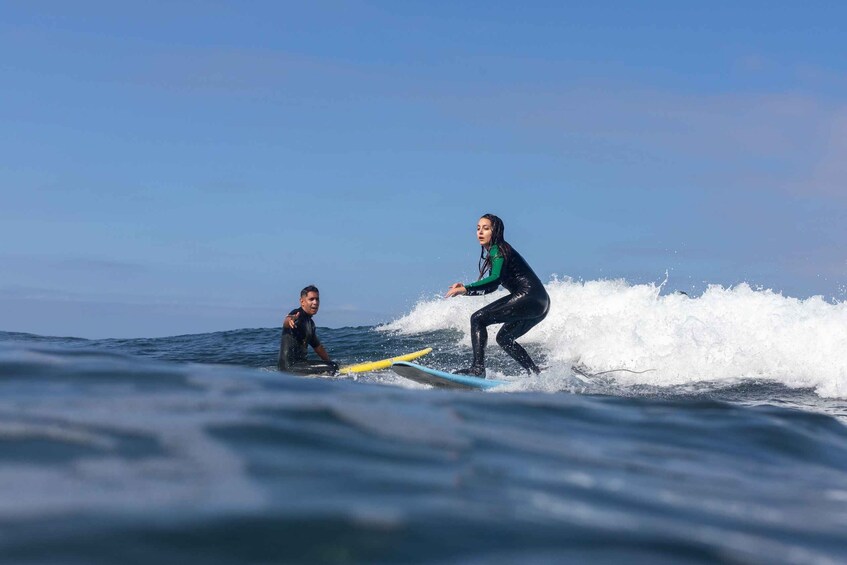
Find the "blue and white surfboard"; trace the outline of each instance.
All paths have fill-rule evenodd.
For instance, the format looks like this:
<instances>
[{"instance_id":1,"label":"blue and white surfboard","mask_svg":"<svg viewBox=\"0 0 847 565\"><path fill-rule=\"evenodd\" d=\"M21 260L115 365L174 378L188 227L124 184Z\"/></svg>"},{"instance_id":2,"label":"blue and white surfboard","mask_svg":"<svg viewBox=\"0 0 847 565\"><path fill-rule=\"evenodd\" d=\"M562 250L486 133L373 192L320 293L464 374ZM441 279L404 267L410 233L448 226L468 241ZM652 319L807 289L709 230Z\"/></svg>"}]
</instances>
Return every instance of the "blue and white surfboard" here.
<instances>
[{"instance_id":1,"label":"blue and white surfboard","mask_svg":"<svg viewBox=\"0 0 847 565\"><path fill-rule=\"evenodd\" d=\"M407 379L420 383L443 388L485 390L506 384L506 381L450 373L433 369L410 362L394 362L391 367L394 372Z\"/></svg>"}]
</instances>

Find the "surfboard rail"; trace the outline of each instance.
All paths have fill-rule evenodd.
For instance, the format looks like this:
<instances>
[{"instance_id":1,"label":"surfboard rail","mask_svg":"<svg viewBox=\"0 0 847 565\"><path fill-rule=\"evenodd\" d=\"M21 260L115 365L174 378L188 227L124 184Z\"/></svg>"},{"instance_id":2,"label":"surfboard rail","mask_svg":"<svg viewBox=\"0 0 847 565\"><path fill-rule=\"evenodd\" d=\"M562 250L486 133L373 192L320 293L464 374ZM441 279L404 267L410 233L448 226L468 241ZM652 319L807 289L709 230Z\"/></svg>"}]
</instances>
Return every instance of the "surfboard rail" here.
<instances>
[{"instance_id":1,"label":"surfboard rail","mask_svg":"<svg viewBox=\"0 0 847 565\"><path fill-rule=\"evenodd\" d=\"M414 360L431 353L433 348L429 347L424 349L398 356L377 361L366 362L349 365L339 368L338 374L349 374L373 371L390 368L393 363L397 362Z\"/></svg>"},{"instance_id":2,"label":"surfboard rail","mask_svg":"<svg viewBox=\"0 0 847 565\"><path fill-rule=\"evenodd\" d=\"M507 381L450 373L429 368L415 363L401 361L391 364L392 371L404 378L420 383L442 388L484 390L507 384Z\"/></svg>"}]
</instances>

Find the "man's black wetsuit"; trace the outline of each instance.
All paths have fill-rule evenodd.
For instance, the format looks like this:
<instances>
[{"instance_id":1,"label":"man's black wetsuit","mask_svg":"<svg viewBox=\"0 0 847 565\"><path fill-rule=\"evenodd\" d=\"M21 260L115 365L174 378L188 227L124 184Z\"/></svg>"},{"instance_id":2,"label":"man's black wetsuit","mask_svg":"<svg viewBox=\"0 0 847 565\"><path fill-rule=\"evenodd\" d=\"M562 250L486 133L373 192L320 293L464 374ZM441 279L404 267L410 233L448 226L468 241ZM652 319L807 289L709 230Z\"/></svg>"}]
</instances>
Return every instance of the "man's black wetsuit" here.
<instances>
[{"instance_id":1,"label":"man's black wetsuit","mask_svg":"<svg viewBox=\"0 0 847 565\"><path fill-rule=\"evenodd\" d=\"M332 374L337 368L336 364L323 361L308 361L307 356L307 345L317 349L321 344L316 333L315 325L312 317L301 308L297 308L288 314L293 318L299 311L299 315L295 320L295 327L292 329L283 324L278 363L278 370L300 374Z\"/></svg>"},{"instance_id":2,"label":"man's black wetsuit","mask_svg":"<svg viewBox=\"0 0 847 565\"><path fill-rule=\"evenodd\" d=\"M499 323L504 324L496 336L497 343L527 371L539 372L538 368L524 348L515 341L544 319L549 311L550 299L541 281L518 252L511 247L505 256L496 244L488 250L491 261L491 272L489 276L477 282L464 285L468 295L481 295L494 291L501 285L509 291L509 295L499 299L477 311L471 317L471 337L473 349L473 366L466 371L472 374L484 375L484 351L488 340L487 325Z\"/></svg>"}]
</instances>

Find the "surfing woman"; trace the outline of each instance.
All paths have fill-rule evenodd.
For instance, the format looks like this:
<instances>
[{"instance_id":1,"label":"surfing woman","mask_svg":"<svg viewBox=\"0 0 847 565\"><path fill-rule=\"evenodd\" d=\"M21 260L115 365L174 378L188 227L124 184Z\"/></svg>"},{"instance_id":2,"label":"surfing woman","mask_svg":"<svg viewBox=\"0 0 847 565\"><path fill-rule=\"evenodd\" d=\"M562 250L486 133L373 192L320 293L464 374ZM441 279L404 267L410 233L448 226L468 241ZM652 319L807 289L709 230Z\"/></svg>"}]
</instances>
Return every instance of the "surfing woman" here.
<instances>
[{"instance_id":1,"label":"surfing woman","mask_svg":"<svg viewBox=\"0 0 847 565\"><path fill-rule=\"evenodd\" d=\"M484 352L488 337L487 326L499 323L504 324L496 336L497 343L528 372L538 373L539 369L524 348L515 341L544 319L549 311L550 299L542 283L523 258L504 238L504 224L500 218L492 214L484 214L477 224L477 238L481 246L479 280L468 284L456 283L450 287L445 297L461 295L481 295L494 291L501 285L509 291L509 295L499 299L477 311L471 317L471 337L473 352L473 363L469 368L461 369L456 373L480 376L485 376Z\"/></svg>"}]
</instances>

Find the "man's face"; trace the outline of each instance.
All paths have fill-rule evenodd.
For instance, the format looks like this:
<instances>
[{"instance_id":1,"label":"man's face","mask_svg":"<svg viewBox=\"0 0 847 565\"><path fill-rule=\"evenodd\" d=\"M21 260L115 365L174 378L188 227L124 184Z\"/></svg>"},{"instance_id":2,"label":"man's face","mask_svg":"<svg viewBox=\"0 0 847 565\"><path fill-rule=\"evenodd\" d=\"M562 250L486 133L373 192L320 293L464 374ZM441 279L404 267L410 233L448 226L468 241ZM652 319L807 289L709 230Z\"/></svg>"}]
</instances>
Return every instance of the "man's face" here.
<instances>
[{"instance_id":1,"label":"man's face","mask_svg":"<svg viewBox=\"0 0 847 565\"><path fill-rule=\"evenodd\" d=\"M309 291L305 296L300 297L300 305L303 310L309 315L314 316L318 312L320 301L319 293L313 291Z\"/></svg>"}]
</instances>

